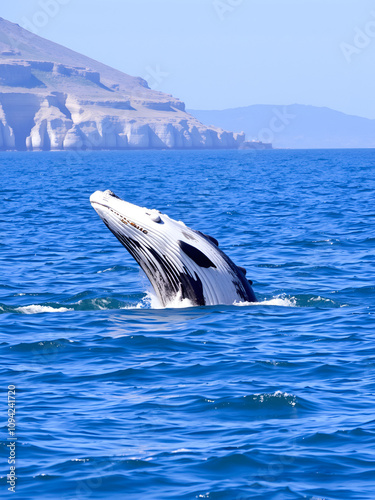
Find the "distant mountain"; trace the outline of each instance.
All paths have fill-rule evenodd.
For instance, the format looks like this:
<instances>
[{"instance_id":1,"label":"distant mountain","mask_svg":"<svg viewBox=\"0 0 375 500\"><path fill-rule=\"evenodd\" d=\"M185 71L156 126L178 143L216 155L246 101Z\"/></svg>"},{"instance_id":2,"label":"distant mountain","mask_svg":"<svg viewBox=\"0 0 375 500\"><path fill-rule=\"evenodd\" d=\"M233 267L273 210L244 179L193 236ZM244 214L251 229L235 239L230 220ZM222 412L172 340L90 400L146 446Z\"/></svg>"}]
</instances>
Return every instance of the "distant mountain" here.
<instances>
[{"instance_id":1,"label":"distant mountain","mask_svg":"<svg viewBox=\"0 0 375 500\"><path fill-rule=\"evenodd\" d=\"M266 142L272 142L274 148L375 148L375 120L348 115L325 107L318 107L294 104L287 106L265 105L255 105L218 111L198 110L188 110L192 115L206 123L236 131L245 131L247 141L255 140Z\"/></svg>"},{"instance_id":2,"label":"distant mountain","mask_svg":"<svg viewBox=\"0 0 375 500\"><path fill-rule=\"evenodd\" d=\"M207 127L186 112L184 103L170 95L150 89L144 79L128 75L31 33L17 25L0 18L0 150L123 149L166 148L238 148L244 141L244 135L231 133L216 127Z\"/></svg>"}]
</instances>

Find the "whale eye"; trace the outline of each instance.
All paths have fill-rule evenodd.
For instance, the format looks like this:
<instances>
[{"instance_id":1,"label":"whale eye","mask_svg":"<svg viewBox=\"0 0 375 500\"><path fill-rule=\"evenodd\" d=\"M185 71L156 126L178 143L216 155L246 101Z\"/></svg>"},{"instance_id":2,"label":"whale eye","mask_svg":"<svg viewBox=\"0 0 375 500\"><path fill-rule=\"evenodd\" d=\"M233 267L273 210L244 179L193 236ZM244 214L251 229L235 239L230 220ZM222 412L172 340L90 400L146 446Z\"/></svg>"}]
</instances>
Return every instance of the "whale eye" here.
<instances>
[{"instance_id":1,"label":"whale eye","mask_svg":"<svg viewBox=\"0 0 375 500\"><path fill-rule=\"evenodd\" d=\"M152 221L157 222L155 223L160 223L161 221L161 217L157 214L152 214L151 217Z\"/></svg>"}]
</instances>

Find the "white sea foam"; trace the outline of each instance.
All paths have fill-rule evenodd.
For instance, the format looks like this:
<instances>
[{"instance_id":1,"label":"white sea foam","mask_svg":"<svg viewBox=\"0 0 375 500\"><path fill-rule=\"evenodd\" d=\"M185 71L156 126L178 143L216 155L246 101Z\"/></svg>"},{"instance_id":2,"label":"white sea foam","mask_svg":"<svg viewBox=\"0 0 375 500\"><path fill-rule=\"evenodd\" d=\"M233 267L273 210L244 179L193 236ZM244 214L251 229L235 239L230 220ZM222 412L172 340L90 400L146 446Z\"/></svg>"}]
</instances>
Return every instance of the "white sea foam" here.
<instances>
[{"instance_id":1,"label":"white sea foam","mask_svg":"<svg viewBox=\"0 0 375 500\"><path fill-rule=\"evenodd\" d=\"M292 407L296 405L296 396L292 394L278 390L273 393L267 394L254 394L255 397L258 397L260 402L263 403L271 398L288 398L290 399L289 403Z\"/></svg>"},{"instance_id":2,"label":"white sea foam","mask_svg":"<svg viewBox=\"0 0 375 500\"><path fill-rule=\"evenodd\" d=\"M163 307L158 298L156 294L153 290L147 290L146 295L138 305L137 307L145 307L153 309L162 309Z\"/></svg>"},{"instance_id":3,"label":"white sea foam","mask_svg":"<svg viewBox=\"0 0 375 500\"><path fill-rule=\"evenodd\" d=\"M92 299L91 302L92 305L100 310L107 310L110 303L111 302L107 299L103 298L100 298L96 299ZM78 303L79 305L82 304L83 300L80 300Z\"/></svg>"},{"instance_id":4,"label":"white sea foam","mask_svg":"<svg viewBox=\"0 0 375 500\"><path fill-rule=\"evenodd\" d=\"M184 308L195 307L195 303L194 305L191 300L187 298L183 299L180 292L177 295L166 304L166 308Z\"/></svg>"},{"instance_id":5,"label":"white sea foam","mask_svg":"<svg viewBox=\"0 0 375 500\"><path fill-rule=\"evenodd\" d=\"M131 310L132 309L178 309L195 307L195 304L187 298L183 299L180 293L167 303L165 307L161 304L157 296L153 290L149 290L139 303L132 305L127 305L122 307L121 309ZM236 302L232 305L239 306L248 306L267 305L289 307L296 307L296 300L293 296L289 298L284 296L275 296L271 299L255 303L245 302ZM25 314L52 313L60 313L74 310L73 308L65 307L54 307L36 304L16 308L15 311ZM92 303L98 310L107 310L109 305L109 299L93 299ZM79 300L76 305L80 305L83 301ZM3 309L0 305L0 310L4 310Z\"/></svg>"},{"instance_id":6,"label":"white sea foam","mask_svg":"<svg viewBox=\"0 0 375 500\"><path fill-rule=\"evenodd\" d=\"M327 298L325 298L320 296L316 296L318 297L313 297L309 299L309 302L320 301L328 302L332 302L333 304L333 301Z\"/></svg>"},{"instance_id":7,"label":"white sea foam","mask_svg":"<svg viewBox=\"0 0 375 500\"><path fill-rule=\"evenodd\" d=\"M100 270L96 272L98 273L103 273L111 271L115 269L115 266L104 270Z\"/></svg>"},{"instance_id":8,"label":"white sea foam","mask_svg":"<svg viewBox=\"0 0 375 500\"><path fill-rule=\"evenodd\" d=\"M270 299L259 302L235 302L234 305L237 306L250 306L269 305L273 306L292 307L296 307L296 298L294 297L289 297L289 298L284 295L279 295Z\"/></svg>"},{"instance_id":9,"label":"white sea foam","mask_svg":"<svg viewBox=\"0 0 375 500\"><path fill-rule=\"evenodd\" d=\"M176 308L185 308L194 307L195 305L191 300L186 298L182 298L182 292L180 291L163 306L160 301L153 289L148 289L147 294L144 300L147 306L153 309Z\"/></svg>"},{"instance_id":10,"label":"white sea foam","mask_svg":"<svg viewBox=\"0 0 375 500\"><path fill-rule=\"evenodd\" d=\"M189 299L182 299L180 293L167 303L165 307L161 304L157 296L153 290L148 290L145 297L137 304L124 306L122 309L162 309L171 308L175 309L196 307L194 303ZM284 295L280 295L260 302L236 302L232 305L239 306L253 306L266 305L286 307L296 307L296 297L287 297Z\"/></svg>"},{"instance_id":11,"label":"white sea foam","mask_svg":"<svg viewBox=\"0 0 375 500\"><path fill-rule=\"evenodd\" d=\"M74 309L64 307L56 308L50 306L36 305L30 305L28 306L24 306L16 308L15 310L22 313L27 314L35 314L48 312L49 313L72 311Z\"/></svg>"},{"instance_id":12,"label":"white sea foam","mask_svg":"<svg viewBox=\"0 0 375 500\"><path fill-rule=\"evenodd\" d=\"M155 294L149 291L147 291L145 297L142 298L140 302L135 305L126 305L120 308L123 309L127 310L138 309L158 309L162 308L159 301Z\"/></svg>"},{"instance_id":13,"label":"white sea foam","mask_svg":"<svg viewBox=\"0 0 375 500\"><path fill-rule=\"evenodd\" d=\"M178 294L165 305L164 307L161 303L159 299L153 290L148 290L145 297L137 304L134 306L124 306L123 309L154 309L177 308L186 308L196 306L188 299L182 299L180 293Z\"/></svg>"}]
</instances>

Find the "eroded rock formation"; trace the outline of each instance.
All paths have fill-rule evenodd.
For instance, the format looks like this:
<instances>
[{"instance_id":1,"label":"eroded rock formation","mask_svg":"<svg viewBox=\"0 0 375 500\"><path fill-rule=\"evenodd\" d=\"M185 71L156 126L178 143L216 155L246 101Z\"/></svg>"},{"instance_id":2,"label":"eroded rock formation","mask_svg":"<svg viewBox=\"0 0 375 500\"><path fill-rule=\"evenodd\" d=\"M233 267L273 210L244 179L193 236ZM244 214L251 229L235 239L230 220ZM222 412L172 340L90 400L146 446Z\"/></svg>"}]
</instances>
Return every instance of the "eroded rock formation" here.
<instances>
[{"instance_id":1,"label":"eroded rock formation","mask_svg":"<svg viewBox=\"0 0 375 500\"><path fill-rule=\"evenodd\" d=\"M132 77L44 39L0 18L0 149L5 150L137 149L156 148L238 148L245 140L244 134L236 134L214 127L207 127L185 111L184 103L170 95L152 90L143 79Z\"/></svg>"}]
</instances>

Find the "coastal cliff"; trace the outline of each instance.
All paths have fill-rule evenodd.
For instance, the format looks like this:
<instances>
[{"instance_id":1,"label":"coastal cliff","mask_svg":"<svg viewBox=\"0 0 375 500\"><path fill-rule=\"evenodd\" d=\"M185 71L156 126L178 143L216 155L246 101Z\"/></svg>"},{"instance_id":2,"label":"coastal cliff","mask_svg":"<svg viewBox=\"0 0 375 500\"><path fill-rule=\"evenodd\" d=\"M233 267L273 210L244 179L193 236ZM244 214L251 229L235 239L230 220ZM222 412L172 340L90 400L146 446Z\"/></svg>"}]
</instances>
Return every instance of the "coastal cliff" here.
<instances>
[{"instance_id":1,"label":"coastal cliff","mask_svg":"<svg viewBox=\"0 0 375 500\"><path fill-rule=\"evenodd\" d=\"M33 34L12 23L0 18L0 150L70 150L93 149L158 149L239 148L245 140L245 134L228 132L218 127L208 127L185 111L184 103L170 95L150 89L144 79L128 75Z\"/></svg>"}]
</instances>

